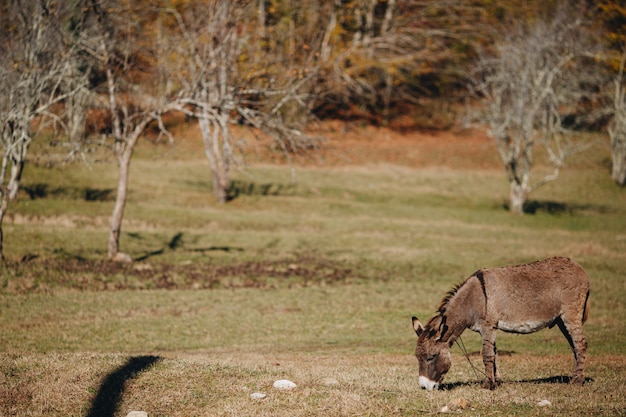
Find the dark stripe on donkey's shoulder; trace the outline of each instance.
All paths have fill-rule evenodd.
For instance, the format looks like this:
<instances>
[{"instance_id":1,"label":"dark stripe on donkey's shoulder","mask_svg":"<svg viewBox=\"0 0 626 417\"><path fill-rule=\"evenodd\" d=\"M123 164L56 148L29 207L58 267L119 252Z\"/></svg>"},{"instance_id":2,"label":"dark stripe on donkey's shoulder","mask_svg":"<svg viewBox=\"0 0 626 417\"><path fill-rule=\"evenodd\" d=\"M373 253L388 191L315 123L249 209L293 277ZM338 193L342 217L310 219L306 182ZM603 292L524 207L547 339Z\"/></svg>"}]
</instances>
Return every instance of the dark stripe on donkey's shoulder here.
<instances>
[{"instance_id":1,"label":"dark stripe on donkey's shoulder","mask_svg":"<svg viewBox=\"0 0 626 417\"><path fill-rule=\"evenodd\" d=\"M472 275L475 276L476 276L480 283L483 294L486 302L487 300L486 288L484 278L483 270L478 270Z\"/></svg>"}]
</instances>

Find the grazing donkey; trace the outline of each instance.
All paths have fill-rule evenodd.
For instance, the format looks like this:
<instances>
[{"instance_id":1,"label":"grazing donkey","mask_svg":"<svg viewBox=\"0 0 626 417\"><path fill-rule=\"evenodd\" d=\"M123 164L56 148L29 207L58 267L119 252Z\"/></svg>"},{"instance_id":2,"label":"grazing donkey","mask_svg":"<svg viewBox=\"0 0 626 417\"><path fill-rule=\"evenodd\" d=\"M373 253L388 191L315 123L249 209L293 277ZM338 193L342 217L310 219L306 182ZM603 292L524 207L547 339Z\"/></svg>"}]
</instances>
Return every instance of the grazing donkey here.
<instances>
[{"instance_id":1,"label":"grazing donkey","mask_svg":"<svg viewBox=\"0 0 626 417\"><path fill-rule=\"evenodd\" d=\"M498 329L508 332L526 334L557 325L568 341L573 351L575 362L573 383L583 384L584 380L584 366L587 346L582 327L587 318L589 306L589 283L587 275L580 265L570 259L562 257L554 257L523 265L495 268L480 269L450 291L442 301L437 314L424 326L413 316L413 327L418 336L415 354L419 362L419 382L421 387L430 390L437 389L451 366L450 348L457 339L468 328L481 334L483 342L482 349L483 362L486 370L485 388L493 389L501 382L497 366L496 333Z\"/></svg>"}]
</instances>

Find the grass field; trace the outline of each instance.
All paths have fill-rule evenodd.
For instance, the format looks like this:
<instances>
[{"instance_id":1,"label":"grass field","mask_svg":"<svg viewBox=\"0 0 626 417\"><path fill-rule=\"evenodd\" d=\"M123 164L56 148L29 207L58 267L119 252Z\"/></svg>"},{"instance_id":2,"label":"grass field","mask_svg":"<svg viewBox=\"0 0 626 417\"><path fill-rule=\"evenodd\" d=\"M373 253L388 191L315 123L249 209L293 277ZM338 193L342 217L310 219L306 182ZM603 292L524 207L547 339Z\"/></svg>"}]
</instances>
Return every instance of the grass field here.
<instances>
[{"instance_id":1,"label":"grass field","mask_svg":"<svg viewBox=\"0 0 626 417\"><path fill-rule=\"evenodd\" d=\"M133 164L121 248L136 260L130 265L105 263L108 218L117 176L112 163L47 167L31 164L24 173L22 198L13 205L4 225L7 261L0 282L0 416L123 416L136 409L154 416L357 416L408 416L438 414L444 406L460 415L589 416L626 415L626 279L626 192L610 183L604 146L572 162L559 179L531 196L532 214L515 218L504 209L508 188L491 143L481 137L422 135L393 136L392 132L357 127L349 131L329 130L330 141L318 161L297 167L295 184L288 166L267 163L262 150L248 155L251 165L234 175L234 199L224 207L213 204L207 165L195 141L183 141L172 148L143 143ZM470 331L462 337L476 372L458 347L453 347L453 365L441 392L419 390L410 315L428 319L447 290L480 267L520 263L555 255L571 256L587 270L591 281L591 313L585 329L589 344L586 385L579 387L566 384L574 362L567 343L557 328L523 336L500 333L498 339L504 385L492 392L481 389L480 338ZM299 387L287 393L271 388L276 379L292 379ZM249 398L254 391L268 394L262 401Z\"/></svg>"}]
</instances>

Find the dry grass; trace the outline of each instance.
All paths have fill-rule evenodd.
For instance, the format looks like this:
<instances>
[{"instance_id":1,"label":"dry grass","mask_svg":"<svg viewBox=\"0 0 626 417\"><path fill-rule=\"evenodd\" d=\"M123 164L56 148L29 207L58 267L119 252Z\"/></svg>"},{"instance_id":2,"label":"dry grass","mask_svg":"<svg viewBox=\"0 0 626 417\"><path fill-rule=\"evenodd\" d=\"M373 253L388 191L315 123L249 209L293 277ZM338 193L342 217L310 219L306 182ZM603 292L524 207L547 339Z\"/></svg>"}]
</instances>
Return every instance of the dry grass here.
<instances>
[{"instance_id":1,"label":"dry grass","mask_svg":"<svg viewBox=\"0 0 626 417\"><path fill-rule=\"evenodd\" d=\"M299 416L336 415L402 416L436 414L445 406L463 404L462 415L473 416L495 415L590 416L625 415L626 361L623 357L599 356L591 361L589 371L595 378L582 387L568 385L554 375L572 363L568 355L548 357L517 354L502 358L502 367L507 375L502 386L493 392L483 390L461 356L453 356L454 365L445 391L428 392L418 389L414 359L405 355L351 354L329 350L319 354L293 354L269 351L257 353L244 350L232 352L208 351L200 353L162 354L158 356L137 356L102 354L46 354L2 355L0 409L3 416L124 416L132 410L146 411L151 416L238 416L245 415L268 416L286 415ZM273 381L286 378L299 385L295 391L279 392L272 388ZM267 393L265 400L255 400L249 397L252 392ZM339 384L326 385L323 378L335 378ZM537 404L544 399L552 405L544 407Z\"/></svg>"}]
</instances>

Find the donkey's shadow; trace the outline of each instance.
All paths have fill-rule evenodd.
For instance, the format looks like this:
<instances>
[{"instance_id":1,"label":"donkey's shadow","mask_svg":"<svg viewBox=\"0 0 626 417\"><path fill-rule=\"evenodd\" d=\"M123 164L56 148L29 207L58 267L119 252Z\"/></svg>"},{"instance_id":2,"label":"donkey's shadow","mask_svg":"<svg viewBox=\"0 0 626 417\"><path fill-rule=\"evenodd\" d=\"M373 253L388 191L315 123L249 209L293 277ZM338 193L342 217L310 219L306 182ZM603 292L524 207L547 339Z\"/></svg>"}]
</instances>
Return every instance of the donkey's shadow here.
<instances>
[{"instance_id":1,"label":"donkey's shadow","mask_svg":"<svg viewBox=\"0 0 626 417\"><path fill-rule=\"evenodd\" d=\"M571 376L560 375L551 377L532 379L503 381L503 384L513 384L517 383L528 384L569 384L573 380ZM457 381L459 382L443 383L440 385L440 389L448 391L463 387L478 386L482 385L482 381ZM591 378L586 376L584 383L585 384L593 382L595 381Z\"/></svg>"},{"instance_id":2,"label":"donkey's shadow","mask_svg":"<svg viewBox=\"0 0 626 417\"><path fill-rule=\"evenodd\" d=\"M572 376L558 375L560 376L555 376L543 378L512 381L511 382L525 383L534 384L570 384L572 380ZM594 381L593 378L586 377L583 384L586 384Z\"/></svg>"}]
</instances>

